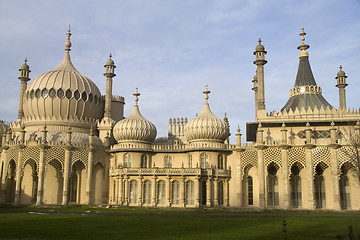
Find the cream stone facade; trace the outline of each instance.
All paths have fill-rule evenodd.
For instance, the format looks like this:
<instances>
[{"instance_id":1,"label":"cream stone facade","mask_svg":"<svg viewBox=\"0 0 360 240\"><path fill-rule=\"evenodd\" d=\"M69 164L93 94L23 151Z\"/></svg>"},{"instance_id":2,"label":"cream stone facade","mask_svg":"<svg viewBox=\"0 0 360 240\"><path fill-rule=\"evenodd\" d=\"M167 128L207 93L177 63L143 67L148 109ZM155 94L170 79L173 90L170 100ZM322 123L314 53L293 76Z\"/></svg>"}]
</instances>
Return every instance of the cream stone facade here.
<instances>
[{"instance_id":1,"label":"cream stone facade","mask_svg":"<svg viewBox=\"0 0 360 240\"><path fill-rule=\"evenodd\" d=\"M254 52L256 69L253 90L255 94L255 121L247 123L246 144L241 143L240 128L236 132L237 143L231 145L229 141L230 131L227 117L218 118L211 112L208 87L203 91L205 98L203 109L199 115L189 121L186 117L169 119L168 137L158 139L156 126L141 115L138 89L134 92L135 101L132 112L125 119L123 115L124 97L112 95L112 80L115 75L115 65L111 55L105 66L106 92L103 97L95 84L75 69L70 58L71 45L69 28L65 45L65 58L58 67L37 77L28 86L30 69L26 60L19 70L20 90L18 119L8 125L1 121L0 127L1 141L0 204L85 204L89 205L104 204L123 206L168 207L217 207L327 209L360 209L360 185L355 173L358 168L353 157L353 149L344 133L351 129L360 136L360 111L346 108L345 90L347 77L341 66L336 78L340 103L337 109L326 101L312 74L304 31L300 32L301 38L298 73L294 86L290 91L290 98L281 110L268 113L265 104L264 70L266 51L260 40Z\"/></svg>"}]
</instances>

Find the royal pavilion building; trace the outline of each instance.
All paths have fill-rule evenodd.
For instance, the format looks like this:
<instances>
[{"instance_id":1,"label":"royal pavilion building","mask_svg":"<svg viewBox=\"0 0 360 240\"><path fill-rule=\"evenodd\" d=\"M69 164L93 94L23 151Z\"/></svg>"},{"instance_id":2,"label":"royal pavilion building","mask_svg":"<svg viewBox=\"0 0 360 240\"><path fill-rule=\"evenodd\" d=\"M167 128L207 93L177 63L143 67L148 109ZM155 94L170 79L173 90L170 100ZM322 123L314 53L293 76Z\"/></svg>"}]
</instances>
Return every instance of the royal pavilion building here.
<instances>
[{"instance_id":1,"label":"royal pavilion building","mask_svg":"<svg viewBox=\"0 0 360 240\"><path fill-rule=\"evenodd\" d=\"M0 121L1 148L0 157L0 204L67 205L72 204L158 207L221 207L254 208L360 210L359 148L360 144L360 111L347 108L345 91L347 77L341 66L333 82L339 89L339 107L332 106L323 96L321 87L317 85L310 66L304 29L302 29L298 71L289 99L280 110L268 112L265 106L265 88L264 67L267 62L265 49L260 40L254 51L256 70L252 88L255 96L255 120L246 124L246 143L241 143L240 129L235 130L236 144L229 143L230 127L227 117L219 118L212 113L208 85L203 92L205 98L201 113L189 120L185 117L169 118L168 137L157 137L157 127L140 113L141 99L137 88L134 94L134 106L131 113L124 117L124 97L112 95L112 80L115 76L115 65L111 55L105 66L106 92L103 96L95 83L77 71L70 59L71 44L69 28L65 45L65 57L58 67L37 77L30 82L30 68L26 60L19 70L20 89L18 119L8 124Z\"/></svg>"}]
</instances>

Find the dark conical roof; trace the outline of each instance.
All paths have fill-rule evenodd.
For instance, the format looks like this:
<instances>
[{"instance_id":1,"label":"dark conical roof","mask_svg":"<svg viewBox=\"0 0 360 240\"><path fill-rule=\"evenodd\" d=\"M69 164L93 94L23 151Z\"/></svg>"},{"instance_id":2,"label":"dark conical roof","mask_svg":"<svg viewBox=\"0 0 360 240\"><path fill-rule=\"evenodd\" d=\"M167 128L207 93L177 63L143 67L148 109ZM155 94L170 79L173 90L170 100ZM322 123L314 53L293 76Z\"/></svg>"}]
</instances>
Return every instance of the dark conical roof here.
<instances>
[{"instance_id":1,"label":"dark conical roof","mask_svg":"<svg viewBox=\"0 0 360 240\"><path fill-rule=\"evenodd\" d=\"M280 110L288 112L290 109L294 112L297 107L300 111L303 108L307 110L310 107L313 111L315 108L320 109L322 106L324 109L328 107L332 108L332 107L321 94L321 89L317 85L312 72L310 65L308 55L300 57L297 75L294 87L291 91L291 95L285 106Z\"/></svg>"}]
</instances>

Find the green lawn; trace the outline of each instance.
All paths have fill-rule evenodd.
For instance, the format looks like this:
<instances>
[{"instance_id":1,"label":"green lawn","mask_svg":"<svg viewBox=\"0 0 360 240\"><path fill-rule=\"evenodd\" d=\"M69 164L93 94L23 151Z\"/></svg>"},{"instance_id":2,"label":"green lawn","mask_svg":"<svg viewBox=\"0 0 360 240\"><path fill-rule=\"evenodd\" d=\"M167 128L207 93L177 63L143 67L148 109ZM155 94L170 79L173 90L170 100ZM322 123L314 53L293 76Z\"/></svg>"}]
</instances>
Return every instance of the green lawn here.
<instances>
[{"instance_id":1,"label":"green lawn","mask_svg":"<svg viewBox=\"0 0 360 240\"><path fill-rule=\"evenodd\" d=\"M360 212L336 212L284 211L252 211L230 210L193 210L167 209L163 210L155 209L139 209L129 208L113 209L78 207L54 208L55 209L33 207L29 208L0 207L0 239L8 238L45 239L168 239L284 239L282 221L287 220L287 239L335 239L336 235L348 235L348 226L352 224L356 237L360 232ZM13 213L4 213L9 209L19 212ZM86 213L90 209L94 214Z\"/></svg>"}]
</instances>

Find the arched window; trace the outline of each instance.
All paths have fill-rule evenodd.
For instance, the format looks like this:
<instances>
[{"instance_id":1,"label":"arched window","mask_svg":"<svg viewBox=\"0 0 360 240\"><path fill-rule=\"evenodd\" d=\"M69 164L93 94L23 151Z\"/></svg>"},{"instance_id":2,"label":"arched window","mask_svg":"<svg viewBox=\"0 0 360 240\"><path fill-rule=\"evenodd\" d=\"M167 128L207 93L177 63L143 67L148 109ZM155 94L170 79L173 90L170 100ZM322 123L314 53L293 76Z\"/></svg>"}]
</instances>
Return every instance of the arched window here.
<instances>
[{"instance_id":1,"label":"arched window","mask_svg":"<svg viewBox=\"0 0 360 240\"><path fill-rule=\"evenodd\" d=\"M138 188L137 184L138 185L136 180L131 180L130 183L130 191L129 202L132 204L136 204L137 202L137 197L138 199L137 192L138 194L137 186Z\"/></svg>"},{"instance_id":2,"label":"arched window","mask_svg":"<svg viewBox=\"0 0 360 240\"><path fill-rule=\"evenodd\" d=\"M219 154L218 157L218 169L224 169L224 159L222 154Z\"/></svg>"},{"instance_id":3,"label":"arched window","mask_svg":"<svg viewBox=\"0 0 360 240\"><path fill-rule=\"evenodd\" d=\"M124 155L124 165L123 163L124 167L131 168L131 162L132 158L130 154L128 154L128 153Z\"/></svg>"},{"instance_id":4,"label":"arched window","mask_svg":"<svg viewBox=\"0 0 360 240\"><path fill-rule=\"evenodd\" d=\"M341 173L339 181L340 195L340 204L342 209L346 209L350 207L351 206L350 201L350 188L349 179L347 175L347 174L349 167L350 166L343 165L341 168Z\"/></svg>"},{"instance_id":5,"label":"arched window","mask_svg":"<svg viewBox=\"0 0 360 240\"><path fill-rule=\"evenodd\" d=\"M208 168L208 155L204 153L201 153L200 156L200 168L204 169L207 168Z\"/></svg>"},{"instance_id":6,"label":"arched window","mask_svg":"<svg viewBox=\"0 0 360 240\"><path fill-rule=\"evenodd\" d=\"M249 206L253 205L253 178L250 176L248 176L247 179L247 190L248 204Z\"/></svg>"},{"instance_id":7,"label":"arched window","mask_svg":"<svg viewBox=\"0 0 360 240\"><path fill-rule=\"evenodd\" d=\"M172 168L172 157L168 155L167 154L164 158L164 164L165 168Z\"/></svg>"},{"instance_id":8,"label":"arched window","mask_svg":"<svg viewBox=\"0 0 360 240\"><path fill-rule=\"evenodd\" d=\"M141 160L140 165L141 168L147 168L148 166L148 161L147 154L146 156L145 154L141 156Z\"/></svg>"},{"instance_id":9,"label":"arched window","mask_svg":"<svg viewBox=\"0 0 360 240\"><path fill-rule=\"evenodd\" d=\"M188 157L188 168L192 168L192 155L189 154Z\"/></svg>"},{"instance_id":10,"label":"arched window","mask_svg":"<svg viewBox=\"0 0 360 240\"><path fill-rule=\"evenodd\" d=\"M224 202L223 197L223 183L221 180L218 184L218 194L217 192L218 196L218 203L219 205L223 205Z\"/></svg>"},{"instance_id":11,"label":"arched window","mask_svg":"<svg viewBox=\"0 0 360 240\"><path fill-rule=\"evenodd\" d=\"M172 182L172 203L173 205L177 205L180 204L180 191L179 182L175 180L175 181Z\"/></svg>"},{"instance_id":12,"label":"arched window","mask_svg":"<svg viewBox=\"0 0 360 240\"><path fill-rule=\"evenodd\" d=\"M151 204L151 182L149 180L145 180L143 183L143 203L146 204Z\"/></svg>"},{"instance_id":13,"label":"arched window","mask_svg":"<svg viewBox=\"0 0 360 240\"><path fill-rule=\"evenodd\" d=\"M276 166L274 164L270 164L268 167L267 187L268 206L278 206L279 204L279 198L278 179L276 175L277 171L277 170Z\"/></svg>"},{"instance_id":14,"label":"arched window","mask_svg":"<svg viewBox=\"0 0 360 240\"><path fill-rule=\"evenodd\" d=\"M159 204L165 204L166 202L166 186L164 181L162 180L161 180L156 184L158 184L157 189L157 199L158 197L157 202Z\"/></svg>"},{"instance_id":15,"label":"arched window","mask_svg":"<svg viewBox=\"0 0 360 240\"><path fill-rule=\"evenodd\" d=\"M323 168L319 165L317 165L315 169L314 187L315 203L317 208L321 208L325 206L326 206L325 191L325 184L323 174Z\"/></svg>"},{"instance_id":16,"label":"arched window","mask_svg":"<svg viewBox=\"0 0 360 240\"><path fill-rule=\"evenodd\" d=\"M302 200L301 183L301 179L299 175L300 171L299 167L298 166L294 164L291 168L290 182L291 188L291 206L296 207L302 206Z\"/></svg>"},{"instance_id":17,"label":"arched window","mask_svg":"<svg viewBox=\"0 0 360 240\"><path fill-rule=\"evenodd\" d=\"M186 204L189 205L194 205L194 182L190 180L186 182Z\"/></svg>"}]
</instances>

